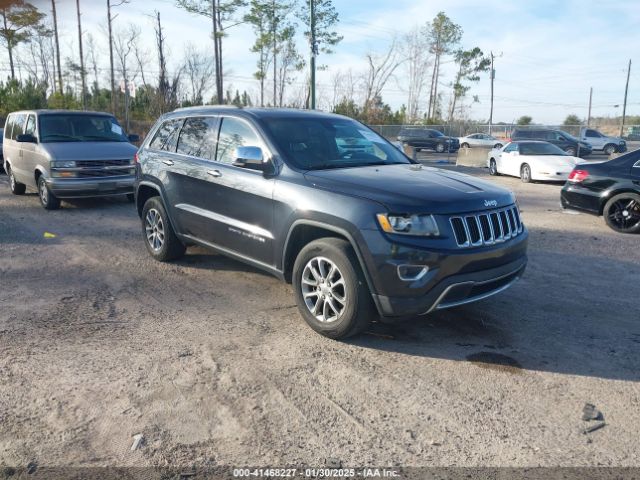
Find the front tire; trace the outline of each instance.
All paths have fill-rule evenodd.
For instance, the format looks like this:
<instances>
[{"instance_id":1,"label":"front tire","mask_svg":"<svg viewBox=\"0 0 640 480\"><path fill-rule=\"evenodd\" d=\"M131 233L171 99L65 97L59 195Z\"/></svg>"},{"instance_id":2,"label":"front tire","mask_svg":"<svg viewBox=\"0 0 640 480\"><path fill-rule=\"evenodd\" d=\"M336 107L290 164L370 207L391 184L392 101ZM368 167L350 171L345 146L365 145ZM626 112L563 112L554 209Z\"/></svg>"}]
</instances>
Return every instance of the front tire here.
<instances>
[{"instance_id":1,"label":"front tire","mask_svg":"<svg viewBox=\"0 0 640 480\"><path fill-rule=\"evenodd\" d=\"M491 159L490 161L489 170L490 175L494 176L498 176L499 174L497 169L497 165L495 159Z\"/></svg>"},{"instance_id":2,"label":"front tire","mask_svg":"<svg viewBox=\"0 0 640 480\"><path fill-rule=\"evenodd\" d=\"M469 144L465 142L466 143L463 143L459 146L462 148L470 148L470 145Z\"/></svg>"},{"instance_id":3,"label":"front tire","mask_svg":"<svg viewBox=\"0 0 640 480\"><path fill-rule=\"evenodd\" d=\"M60 208L60 201L49 189L46 183L44 176L40 175L37 182L38 189L38 193L41 205L47 210L56 210Z\"/></svg>"},{"instance_id":4,"label":"front tire","mask_svg":"<svg viewBox=\"0 0 640 480\"><path fill-rule=\"evenodd\" d=\"M165 262L184 256L186 249L185 245L177 238L160 197L155 196L147 200L143 208L141 220L142 220L142 229L147 249L151 256L158 261Z\"/></svg>"},{"instance_id":5,"label":"front tire","mask_svg":"<svg viewBox=\"0 0 640 480\"><path fill-rule=\"evenodd\" d=\"M435 151L438 153L443 153L445 150L445 145L441 143L438 143L436 146Z\"/></svg>"},{"instance_id":6,"label":"front tire","mask_svg":"<svg viewBox=\"0 0 640 480\"><path fill-rule=\"evenodd\" d=\"M565 149L565 152L570 156L576 156L576 149L572 147L569 147Z\"/></svg>"},{"instance_id":7,"label":"front tire","mask_svg":"<svg viewBox=\"0 0 640 480\"><path fill-rule=\"evenodd\" d=\"M616 146L612 144L608 144L604 147L603 151L606 155L610 155L616 152Z\"/></svg>"},{"instance_id":8,"label":"front tire","mask_svg":"<svg viewBox=\"0 0 640 480\"><path fill-rule=\"evenodd\" d=\"M345 240L334 238L323 238L310 243L303 248L296 259L293 269L293 284L295 296L299 311L306 322L313 330L327 337L334 339L346 338L360 333L366 329L374 315L373 302L358 261L349 243Z\"/></svg>"},{"instance_id":9,"label":"front tire","mask_svg":"<svg viewBox=\"0 0 640 480\"><path fill-rule=\"evenodd\" d=\"M13 173L11 167L7 167L8 169L9 178L10 184L10 188L11 192L15 195L23 195L26 191L26 185L21 183L17 182Z\"/></svg>"},{"instance_id":10,"label":"front tire","mask_svg":"<svg viewBox=\"0 0 640 480\"><path fill-rule=\"evenodd\" d=\"M531 169L529 165L525 163L521 166L520 177L522 182L525 183L531 183L532 180L531 175Z\"/></svg>"},{"instance_id":11,"label":"front tire","mask_svg":"<svg viewBox=\"0 0 640 480\"><path fill-rule=\"evenodd\" d=\"M640 195L632 193L622 193L613 197L607 201L603 210L603 215L608 226L615 231L622 233L640 233Z\"/></svg>"}]
</instances>

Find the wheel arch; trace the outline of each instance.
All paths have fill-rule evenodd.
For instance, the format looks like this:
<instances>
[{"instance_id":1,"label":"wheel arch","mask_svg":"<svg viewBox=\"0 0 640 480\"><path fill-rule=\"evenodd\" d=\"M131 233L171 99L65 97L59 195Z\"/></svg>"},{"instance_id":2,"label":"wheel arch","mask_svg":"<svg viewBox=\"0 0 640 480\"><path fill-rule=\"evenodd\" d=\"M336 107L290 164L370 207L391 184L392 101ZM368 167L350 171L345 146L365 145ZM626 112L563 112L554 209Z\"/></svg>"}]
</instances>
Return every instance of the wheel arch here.
<instances>
[{"instance_id":1,"label":"wheel arch","mask_svg":"<svg viewBox=\"0 0 640 480\"><path fill-rule=\"evenodd\" d=\"M606 195L601 197L600 202L599 211L598 213L601 217L604 213L604 208L607 202L612 198L617 195L625 193L630 193L640 195L640 191L630 187L620 187L619 189L613 190Z\"/></svg>"},{"instance_id":2,"label":"wheel arch","mask_svg":"<svg viewBox=\"0 0 640 480\"><path fill-rule=\"evenodd\" d=\"M346 230L340 227L313 220L305 220L296 220L291 226L287 235L283 249L282 264L282 272L286 282L291 283L292 279L292 273L294 262L302 248L312 241L326 237L341 238L348 242L355 253L369 290L378 311L381 311L375 294L375 289L364 259L362 253L352 235Z\"/></svg>"}]
</instances>

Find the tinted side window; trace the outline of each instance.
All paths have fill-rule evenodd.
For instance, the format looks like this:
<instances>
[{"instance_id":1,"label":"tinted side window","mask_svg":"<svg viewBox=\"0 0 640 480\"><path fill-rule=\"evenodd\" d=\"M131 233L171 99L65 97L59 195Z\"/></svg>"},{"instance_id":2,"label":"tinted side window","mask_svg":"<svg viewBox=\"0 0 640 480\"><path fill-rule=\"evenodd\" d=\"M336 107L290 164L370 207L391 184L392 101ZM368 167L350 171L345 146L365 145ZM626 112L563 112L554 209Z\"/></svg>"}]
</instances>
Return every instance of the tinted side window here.
<instances>
[{"instance_id":1,"label":"tinted side window","mask_svg":"<svg viewBox=\"0 0 640 480\"><path fill-rule=\"evenodd\" d=\"M168 148L172 143L168 141L172 134L176 133L182 123L182 119L172 119L164 122L161 126L157 131L153 139L149 145L149 148L157 150L169 150L173 151L173 148Z\"/></svg>"},{"instance_id":2,"label":"tinted side window","mask_svg":"<svg viewBox=\"0 0 640 480\"><path fill-rule=\"evenodd\" d=\"M504 150L504 152L509 152L518 151L518 144L514 143L510 143Z\"/></svg>"},{"instance_id":3,"label":"tinted side window","mask_svg":"<svg viewBox=\"0 0 640 480\"><path fill-rule=\"evenodd\" d=\"M12 140L14 140L20 135L24 133L24 126L26 115L24 114L19 114L14 117L13 122L13 127L11 137Z\"/></svg>"},{"instance_id":4,"label":"tinted side window","mask_svg":"<svg viewBox=\"0 0 640 480\"><path fill-rule=\"evenodd\" d=\"M596 131L592 130L586 130L586 132L585 136L588 137L599 137L598 133Z\"/></svg>"},{"instance_id":5,"label":"tinted side window","mask_svg":"<svg viewBox=\"0 0 640 480\"><path fill-rule=\"evenodd\" d=\"M13 123L13 115L9 115L6 121L4 129L4 138L8 138L7 139L11 138L12 127Z\"/></svg>"},{"instance_id":6,"label":"tinted side window","mask_svg":"<svg viewBox=\"0 0 640 480\"><path fill-rule=\"evenodd\" d=\"M25 134L28 134L35 135L36 126L35 121L35 116L33 115L29 115L26 124L24 131Z\"/></svg>"},{"instance_id":7,"label":"tinted side window","mask_svg":"<svg viewBox=\"0 0 640 480\"><path fill-rule=\"evenodd\" d=\"M264 148L261 140L249 125L245 122L235 118L227 117L222 120L222 125L220 130L216 160L223 163L232 164L234 160L235 149L239 146L255 146Z\"/></svg>"},{"instance_id":8,"label":"tinted side window","mask_svg":"<svg viewBox=\"0 0 640 480\"><path fill-rule=\"evenodd\" d=\"M193 117L186 120L180 134L177 148L177 152L181 154L208 159L213 159L215 154L217 130L217 119L214 117Z\"/></svg>"}]
</instances>

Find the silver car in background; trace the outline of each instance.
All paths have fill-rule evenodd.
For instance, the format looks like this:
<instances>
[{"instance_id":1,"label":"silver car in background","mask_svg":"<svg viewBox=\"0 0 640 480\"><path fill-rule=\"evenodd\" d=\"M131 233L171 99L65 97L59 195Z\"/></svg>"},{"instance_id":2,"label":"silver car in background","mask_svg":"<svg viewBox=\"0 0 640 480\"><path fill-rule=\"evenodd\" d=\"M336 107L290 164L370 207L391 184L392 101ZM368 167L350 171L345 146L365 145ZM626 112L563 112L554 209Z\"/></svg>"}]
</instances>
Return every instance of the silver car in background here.
<instances>
[{"instance_id":1,"label":"silver car in background","mask_svg":"<svg viewBox=\"0 0 640 480\"><path fill-rule=\"evenodd\" d=\"M460 147L463 148L484 147L485 148L501 148L506 143L501 140L497 138L487 134L479 133L475 133L463 137L459 137Z\"/></svg>"},{"instance_id":2,"label":"silver car in background","mask_svg":"<svg viewBox=\"0 0 640 480\"><path fill-rule=\"evenodd\" d=\"M11 191L17 195L24 194L27 188L37 189L42 207L49 210L60 208L60 199L119 195L126 195L132 202L135 173L135 155L137 148L130 143L138 140L137 135L126 136L113 114L97 112L53 110L16 111L9 115L5 124L2 147L5 171L9 176Z\"/></svg>"}]
</instances>

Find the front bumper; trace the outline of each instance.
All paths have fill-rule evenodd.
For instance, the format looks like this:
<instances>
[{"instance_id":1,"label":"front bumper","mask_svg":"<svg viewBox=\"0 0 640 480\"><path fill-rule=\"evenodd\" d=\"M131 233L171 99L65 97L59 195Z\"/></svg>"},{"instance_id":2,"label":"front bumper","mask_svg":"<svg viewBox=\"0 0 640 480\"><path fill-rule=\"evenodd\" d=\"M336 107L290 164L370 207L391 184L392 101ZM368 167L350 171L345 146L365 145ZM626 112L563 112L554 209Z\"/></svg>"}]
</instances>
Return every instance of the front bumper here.
<instances>
[{"instance_id":1,"label":"front bumper","mask_svg":"<svg viewBox=\"0 0 640 480\"><path fill-rule=\"evenodd\" d=\"M49 178L46 181L47 185L52 193L57 197L62 198L74 198L91 197L108 196L130 194L134 192L134 186L135 176L131 175L126 176L119 176L85 179L71 179Z\"/></svg>"},{"instance_id":2,"label":"front bumper","mask_svg":"<svg viewBox=\"0 0 640 480\"><path fill-rule=\"evenodd\" d=\"M524 256L515 261L499 267L472 273L456 275L446 278L431 289L426 295L416 298L407 298L376 296L377 301L385 317L404 316L429 313L434 311L458 306L484 299L499 293L507 289L521 277L525 270L528 258Z\"/></svg>"},{"instance_id":3,"label":"front bumper","mask_svg":"<svg viewBox=\"0 0 640 480\"><path fill-rule=\"evenodd\" d=\"M372 272L373 296L380 314L385 317L401 317L427 313L431 311L477 301L505 290L523 274L527 263L527 254L528 233L526 228L518 236L507 241L488 246L473 248L458 248L440 249L429 246L422 248L396 244L373 231L365 232L365 240L373 256L372 263L367 269ZM428 266L428 273L414 281L404 281L399 278L398 267L407 264Z\"/></svg>"}]
</instances>

